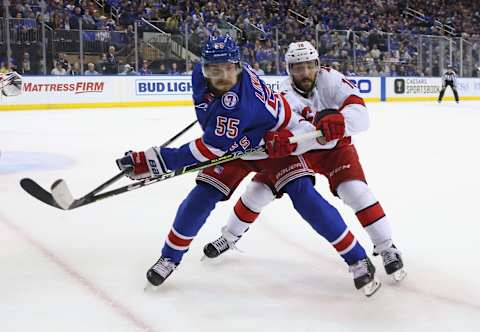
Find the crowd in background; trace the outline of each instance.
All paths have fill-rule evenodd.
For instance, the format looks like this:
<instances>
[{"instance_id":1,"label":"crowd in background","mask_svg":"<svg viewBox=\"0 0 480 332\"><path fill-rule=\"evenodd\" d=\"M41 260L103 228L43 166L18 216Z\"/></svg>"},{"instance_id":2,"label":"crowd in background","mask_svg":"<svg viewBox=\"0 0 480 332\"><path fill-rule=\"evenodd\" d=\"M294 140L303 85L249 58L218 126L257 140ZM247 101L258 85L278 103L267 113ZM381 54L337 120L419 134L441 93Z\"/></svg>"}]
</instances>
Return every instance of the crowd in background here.
<instances>
[{"instance_id":1,"label":"crowd in background","mask_svg":"<svg viewBox=\"0 0 480 332\"><path fill-rule=\"evenodd\" d=\"M38 44L30 43L26 37L33 31L38 31L39 23L43 20L51 30L78 30L81 22L83 30L96 31L83 37L97 40L103 37L108 44L103 52L98 52L97 59L86 61L84 73L113 74L189 73L191 64L182 59L167 58L163 61L152 61L140 59L137 72L127 55L133 44L133 24L138 21L141 32L145 25L141 19L150 21L162 30L175 35L188 35L192 50L198 54L198 47L207 35L230 29L236 32L242 51L242 59L250 63L259 74L285 74L283 55L288 43L298 40L308 40L318 48L322 61L351 75L404 75L408 76L439 75L439 66L422 70L417 67L418 45L414 37L421 34L440 36L446 34L435 22L449 25L455 29L455 34L471 41L475 59L480 59L480 8L475 1L457 0L297 0L290 1L254 0L225 1L151 0L107 0L99 2L103 7L93 1L81 0L48 0L43 17L39 0L10 0L9 16L18 19L11 28L22 42L14 44L12 64L23 74L39 74L42 66ZM66 67L65 60L75 55L75 48L54 52L55 59L48 64L50 74L81 74L78 61L72 61ZM423 13L422 20L403 14L407 6ZM6 58L1 57L0 71L6 70ZM352 56L356 56L356 67L352 65ZM2 6L1 17L7 16ZM394 39L389 37L389 33L396 34Z\"/></svg>"}]
</instances>

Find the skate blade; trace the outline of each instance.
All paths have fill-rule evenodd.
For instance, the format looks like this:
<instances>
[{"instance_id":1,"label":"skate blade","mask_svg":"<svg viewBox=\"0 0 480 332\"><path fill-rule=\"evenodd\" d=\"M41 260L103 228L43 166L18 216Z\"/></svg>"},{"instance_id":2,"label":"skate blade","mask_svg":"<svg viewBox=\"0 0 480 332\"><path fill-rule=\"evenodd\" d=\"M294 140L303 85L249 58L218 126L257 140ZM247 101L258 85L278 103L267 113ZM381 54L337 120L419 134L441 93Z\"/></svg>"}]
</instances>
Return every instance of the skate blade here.
<instances>
[{"instance_id":1,"label":"skate blade","mask_svg":"<svg viewBox=\"0 0 480 332\"><path fill-rule=\"evenodd\" d=\"M378 279L374 278L371 282L367 284L363 287L361 289L367 297L369 297L373 295L381 286L381 282Z\"/></svg>"},{"instance_id":2,"label":"skate blade","mask_svg":"<svg viewBox=\"0 0 480 332\"><path fill-rule=\"evenodd\" d=\"M396 271L391 274L392 279L396 282L399 282L403 280L407 275L407 271L406 273L405 269L402 268Z\"/></svg>"}]
</instances>

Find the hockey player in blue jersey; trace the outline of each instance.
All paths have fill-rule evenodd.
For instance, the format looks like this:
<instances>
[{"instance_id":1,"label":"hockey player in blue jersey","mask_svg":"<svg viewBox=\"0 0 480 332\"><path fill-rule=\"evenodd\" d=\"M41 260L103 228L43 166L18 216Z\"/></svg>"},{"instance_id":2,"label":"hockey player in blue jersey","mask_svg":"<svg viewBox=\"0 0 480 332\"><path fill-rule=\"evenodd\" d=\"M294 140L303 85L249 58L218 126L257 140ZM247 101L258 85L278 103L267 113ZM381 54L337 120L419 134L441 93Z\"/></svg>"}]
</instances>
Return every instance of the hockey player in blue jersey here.
<instances>
[{"instance_id":1,"label":"hockey player in blue jersey","mask_svg":"<svg viewBox=\"0 0 480 332\"><path fill-rule=\"evenodd\" d=\"M216 158L226 153L256 147L266 141L267 154L256 156L256 160L237 160L202 170L198 175L196 185L179 207L174 222L165 242L160 259L147 271L147 279L151 285L158 286L166 280L180 263L190 244L218 202L227 199L242 180L251 172L256 172L275 179L275 186L289 196L297 212L321 235L330 242L354 272L354 282L357 289L363 289L366 295L372 295L381 285L374 275L375 269L360 244L349 230L336 209L323 199L314 188L311 171L300 154L309 150L310 142L289 143L289 139L292 135L314 130L313 126L291 111L288 102L280 95L270 90L258 77L248 65L242 65L238 46L230 36L209 36L202 52L202 64L195 67L192 74L193 98L196 114L203 131L203 136L178 148L153 147L141 152L130 152L116 161L120 169L133 166L129 178L138 179L153 177L181 167Z\"/></svg>"}]
</instances>

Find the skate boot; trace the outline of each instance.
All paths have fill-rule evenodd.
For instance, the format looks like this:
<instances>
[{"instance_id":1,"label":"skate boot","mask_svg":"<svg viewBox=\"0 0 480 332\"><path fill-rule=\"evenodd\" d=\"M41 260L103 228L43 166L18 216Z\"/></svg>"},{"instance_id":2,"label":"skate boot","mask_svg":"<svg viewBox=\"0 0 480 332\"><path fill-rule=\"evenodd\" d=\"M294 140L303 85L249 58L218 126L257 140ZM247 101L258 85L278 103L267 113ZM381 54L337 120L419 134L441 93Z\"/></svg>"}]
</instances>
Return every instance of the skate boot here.
<instances>
[{"instance_id":1,"label":"skate boot","mask_svg":"<svg viewBox=\"0 0 480 332\"><path fill-rule=\"evenodd\" d=\"M165 281L172 273L178 265L170 260L169 258L161 257L147 272L146 276L149 283L145 288L146 289L151 288L155 289Z\"/></svg>"},{"instance_id":2,"label":"skate boot","mask_svg":"<svg viewBox=\"0 0 480 332\"><path fill-rule=\"evenodd\" d=\"M375 276L375 268L368 257L367 257L349 266L349 271L353 273L354 278L354 282L356 289L361 289L368 298L375 293L381 286L380 282Z\"/></svg>"},{"instance_id":3,"label":"skate boot","mask_svg":"<svg viewBox=\"0 0 480 332\"><path fill-rule=\"evenodd\" d=\"M212 259L217 257L225 252L230 249L234 249L238 250L235 245L235 244L242 236L237 236L228 231L226 226L221 228L222 234L218 239L205 245L203 251L205 256L201 259L203 260L206 256L207 257Z\"/></svg>"},{"instance_id":4,"label":"skate boot","mask_svg":"<svg viewBox=\"0 0 480 332\"><path fill-rule=\"evenodd\" d=\"M402 260L400 251L395 247L392 243L390 246L384 249L375 247L374 250L374 256L380 255L382 258L385 270L387 274L393 278L397 283L405 278L407 274L404 268L403 262Z\"/></svg>"}]
</instances>

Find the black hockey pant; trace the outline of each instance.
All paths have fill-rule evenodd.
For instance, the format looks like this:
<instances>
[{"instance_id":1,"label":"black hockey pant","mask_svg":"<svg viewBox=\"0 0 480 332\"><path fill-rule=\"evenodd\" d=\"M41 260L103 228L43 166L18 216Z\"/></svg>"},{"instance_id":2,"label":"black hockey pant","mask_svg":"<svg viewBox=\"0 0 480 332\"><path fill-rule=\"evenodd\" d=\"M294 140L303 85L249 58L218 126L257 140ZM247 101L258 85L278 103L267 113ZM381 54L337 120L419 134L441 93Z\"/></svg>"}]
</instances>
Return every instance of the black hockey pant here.
<instances>
[{"instance_id":1,"label":"black hockey pant","mask_svg":"<svg viewBox=\"0 0 480 332\"><path fill-rule=\"evenodd\" d=\"M442 88L439 95L438 101L441 101L444 95L445 91L448 86L450 86L454 94L454 96L457 103L459 100L459 98L458 93L456 88L454 87L453 82L446 82L445 86L443 87Z\"/></svg>"}]
</instances>

